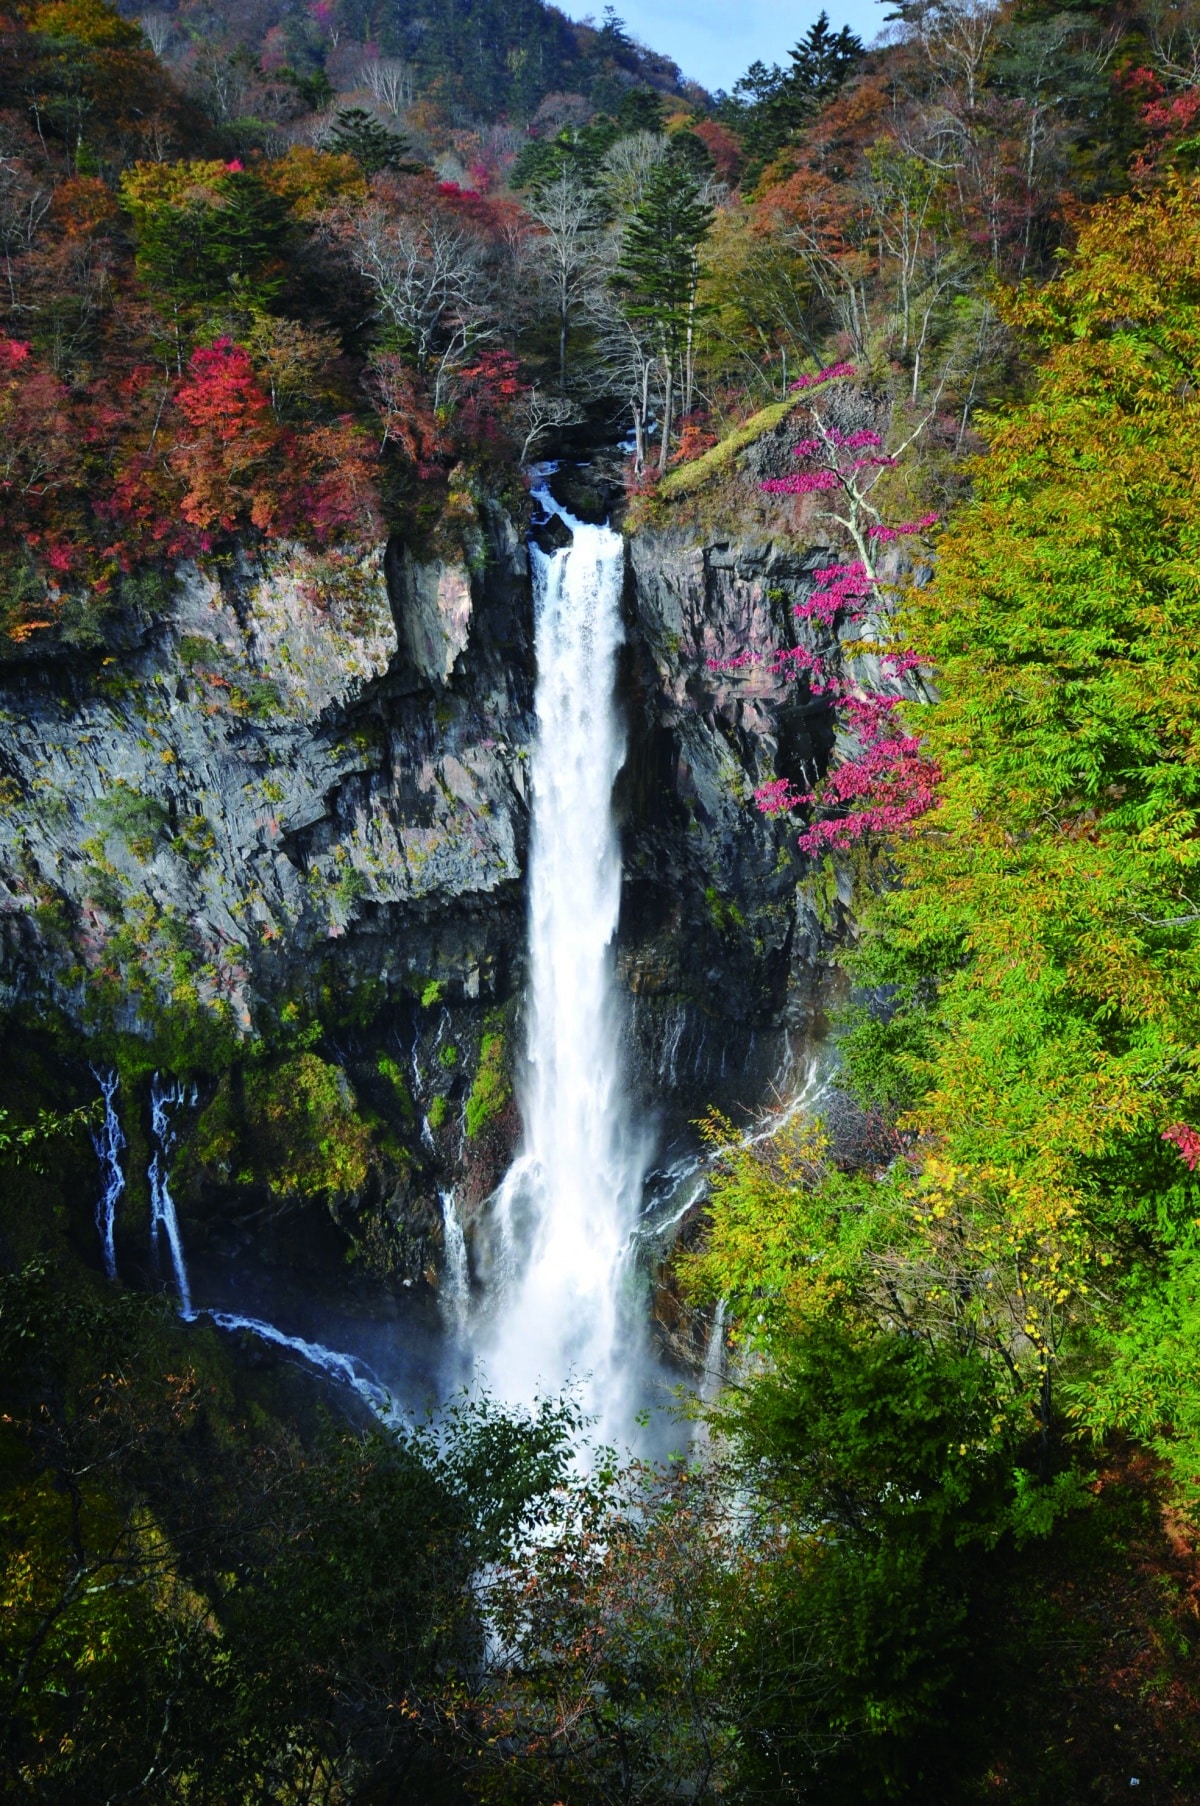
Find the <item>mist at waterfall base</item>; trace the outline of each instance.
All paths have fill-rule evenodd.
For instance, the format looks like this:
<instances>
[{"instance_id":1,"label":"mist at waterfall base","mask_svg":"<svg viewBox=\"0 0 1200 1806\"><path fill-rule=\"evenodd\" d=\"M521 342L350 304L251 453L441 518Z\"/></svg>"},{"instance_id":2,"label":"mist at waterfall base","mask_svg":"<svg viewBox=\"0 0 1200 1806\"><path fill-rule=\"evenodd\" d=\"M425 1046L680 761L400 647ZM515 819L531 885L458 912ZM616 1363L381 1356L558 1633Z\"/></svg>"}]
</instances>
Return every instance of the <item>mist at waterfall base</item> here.
<instances>
[{"instance_id":1,"label":"mist at waterfall base","mask_svg":"<svg viewBox=\"0 0 1200 1806\"><path fill-rule=\"evenodd\" d=\"M623 544L618 533L572 519L543 487L534 498L572 530L571 544L549 555L531 546L537 663L529 889L527 1037L518 1089L525 1132L513 1164L466 1241L453 1190L441 1193L444 1251L438 1300L357 1287L354 1303L315 1296L313 1282L266 1264L247 1235L237 1251L205 1248L189 1263L168 1182L181 1111L195 1105L195 1094L156 1076L151 1089L151 1254L157 1280L172 1289L184 1320L201 1318L322 1373L384 1419L432 1409L465 1383L516 1409L569 1391L589 1422L587 1439L662 1454L686 1437L669 1409L682 1374L665 1369L650 1346L650 1267L668 1252L676 1225L704 1193L708 1160L694 1145L672 1164L649 1173L652 1144L624 1089L621 1054L622 1014L613 965L623 872L612 794L626 751L615 689L622 639ZM106 1111L95 1141L104 1184L96 1215L105 1270L116 1277L114 1222L124 1183L116 1076L97 1072ZM792 1109L812 1107L823 1088L824 1061L811 1063L797 1092L789 1045L784 1080ZM707 1396L719 1365L720 1317L699 1384Z\"/></svg>"}]
</instances>

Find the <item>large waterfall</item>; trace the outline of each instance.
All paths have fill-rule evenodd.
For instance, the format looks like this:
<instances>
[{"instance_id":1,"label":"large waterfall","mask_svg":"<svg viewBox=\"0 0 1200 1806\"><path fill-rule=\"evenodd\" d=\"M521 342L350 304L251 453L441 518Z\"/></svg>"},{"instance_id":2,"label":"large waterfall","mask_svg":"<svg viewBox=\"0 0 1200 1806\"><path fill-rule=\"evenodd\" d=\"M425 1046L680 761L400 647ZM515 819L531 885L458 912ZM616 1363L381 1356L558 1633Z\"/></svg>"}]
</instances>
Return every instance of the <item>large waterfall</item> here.
<instances>
[{"instance_id":1,"label":"large waterfall","mask_svg":"<svg viewBox=\"0 0 1200 1806\"><path fill-rule=\"evenodd\" d=\"M573 544L548 556L533 549L537 655L536 740L532 756L528 1065L523 1097L524 1146L496 1196L494 1211L496 1308L479 1350L487 1383L507 1402L525 1403L574 1379L605 1434L628 1429L628 1388L638 1353L637 1315L625 1295L631 1275L631 1244L645 1167L645 1146L632 1129L621 1082L612 952L620 907L621 859L611 795L626 750L614 694L622 625L623 545L616 532L564 518L573 529ZM544 505L561 512L543 491Z\"/></svg>"}]
</instances>

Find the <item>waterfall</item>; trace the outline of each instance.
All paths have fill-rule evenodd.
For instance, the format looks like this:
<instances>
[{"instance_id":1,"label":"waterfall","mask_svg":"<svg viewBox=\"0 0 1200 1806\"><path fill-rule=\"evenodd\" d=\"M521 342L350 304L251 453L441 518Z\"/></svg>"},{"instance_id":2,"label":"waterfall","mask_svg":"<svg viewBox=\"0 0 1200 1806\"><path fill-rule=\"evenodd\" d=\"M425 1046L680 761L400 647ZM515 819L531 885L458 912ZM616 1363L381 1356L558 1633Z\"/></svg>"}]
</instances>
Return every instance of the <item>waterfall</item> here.
<instances>
[{"instance_id":1,"label":"waterfall","mask_svg":"<svg viewBox=\"0 0 1200 1806\"><path fill-rule=\"evenodd\" d=\"M104 1173L104 1188L96 1208L96 1220L105 1272L109 1280L117 1277L115 1249L115 1223L117 1203L125 1187L125 1178L121 1162L121 1154L126 1145L115 1103L120 1077L115 1070L99 1071L92 1066L93 1075L100 1086L104 1101L104 1119L102 1125L91 1130L91 1140Z\"/></svg>"},{"instance_id":2,"label":"waterfall","mask_svg":"<svg viewBox=\"0 0 1200 1806\"><path fill-rule=\"evenodd\" d=\"M444 1257L440 1288L440 1302L443 1316L449 1330L458 1337L463 1336L467 1329L470 1300L470 1284L468 1260L464 1234L453 1190L441 1193L443 1223Z\"/></svg>"},{"instance_id":3,"label":"waterfall","mask_svg":"<svg viewBox=\"0 0 1200 1806\"><path fill-rule=\"evenodd\" d=\"M726 1344L727 1300L722 1297L717 1303L706 1346L703 1366L700 1373L697 1394L700 1404L707 1407L715 1403L720 1394L725 1377L727 1354ZM704 1417L700 1417L693 1433L693 1448L697 1456L705 1458L711 1453L713 1441L711 1427Z\"/></svg>"},{"instance_id":4,"label":"waterfall","mask_svg":"<svg viewBox=\"0 0 1200 1806\"><path fill-rule=\"evenodd\" d=\"M177 1139L171 1115L179 1105L195 1103L197 1095L178 1082L165 1085L156 1072L151 1085L151 1126L155 1147L147 1170L151 1204L151 1239L157 1252L165 1235L179 1298L180 1315L187 1323L196 1320L176 1209L168 1182L169 1157ZM223 1330L247 1332L275 1346L290 1349L329 1377L352 1388L382 1422L394 1421L393 1399L368 1366L357 1357L284 1332L265 1320L228 1312L215 1311L202 1313ZM96 1213L105 1270L109 1278L116 1278L114 1231L117 1202L126 1185L120 1156L127 1145L116 1107L120 1076L114 1071L91 1068L104 1098L104 1122L90 1133L106 1179ZM455 1233L447 1231L448 1268L462 1301L456 1327L463 1327L468 1299L468 1284L465 1243L451 1194L446 1194L442 1204Z\"/></svg>"},{"instance_id":5,"label":"waterfall","mask_svg":"<svg viewBox=\"0 0 1200 1806\"><path fill-rule=\"evenodd\" d=\"M194 1318L185 1259L175 1206L168 1183L169 1155L176 1139L171 1120L171 1109L190 1100L180 1082L164 1087L155 1072L151 1089L151 1125L156 1146L150 1163L148 1175L151 1198L151 1234L153 1247L158 1251L160 1231L165 1234L179 1297L180 1314L186 1322Z\"/></svg>"},{"instance_id":6,"label":"waterfall","mask_svg":"<svg viewBox=\"0 0 1200 1806\"><path fill-rule=\"evenodd\" d=\"M638 1340L637 1315L624 1309L623 1296L645 1164L645 1147L631 1132L620 1072L612 945L618 922L621 886L620 846L612 809L613 786L625 755L615 698L616 662L622 638L623 545L616 532L563 517L574 533L573 544L548 556L532 549L536 616L536 740L533 748L529 926L530 985L526 1080L522 1088L524 1146L493 1200L497 1307L479 1351L487 1380L506 1401L524 1403L575 1378L583 1387L583 1404L613 1434L628 1427L628 1387ZM543 490L544 507L562 513Z\"/></svg>"},{"instance_id":7,"label":"waterfall","mask_svg":"<svg viewBox=\"0 0 1200 1806\"><path fill-rule=\"evenodd\" d=\"M716 1305L705 1354L703 1370L700 1377L699 1396L703 1403L712 1404L719 1396L724 1378L726 1355L725 1336L727 1316L727 1300L722 1297Z\"/></svg>"},{"instance_id":8,"label":"waterfall","mask_svg":"<svg viewBox=\"0 0 1200 1806\"><path fill-rule=\"evenodd\" d=\"M212 1311L207 1314L215 1325L229 1332L247 1332L268 1343L292 1350L328 1376L352 1388L377 1417L386 1422L394 1420L394 1406L389 1393L363 1361L358 1358L296 1336L288 1335L266 1320L223 1311Z\"/></svg>"}]
</instances>

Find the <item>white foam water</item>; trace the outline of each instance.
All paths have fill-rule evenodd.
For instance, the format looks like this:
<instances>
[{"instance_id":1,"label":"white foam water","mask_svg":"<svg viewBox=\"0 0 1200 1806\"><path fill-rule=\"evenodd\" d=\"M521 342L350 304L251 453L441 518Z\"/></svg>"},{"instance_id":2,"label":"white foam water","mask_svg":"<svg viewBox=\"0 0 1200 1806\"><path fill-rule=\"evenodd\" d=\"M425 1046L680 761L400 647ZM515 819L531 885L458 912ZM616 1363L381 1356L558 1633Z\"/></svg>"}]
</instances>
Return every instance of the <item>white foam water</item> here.
<instances>
[{"instance_id":1,"label":"white foam water","mask_svg":"<svg viewBox=\"0 0 1200 1806\"><path fill-rule=\"evenodd\" d=\"M96 1220L105 1272L110 1280L116 1280L115 1227L117 1205L126 1183L121 1158L126 1142L116 1105L116 1097L119 1087L119 1075L115 1070L99 1071L94 1066L91 1071L100 1086L104 1101L104 1121L91 1131L91 1138L104 1175L103 1190L96 1209Z\"/></svg>"},{"instance_id":2,"label":"white foam water","mask_svg":"<svg viewBox=\"0 0 1200 1806\"><path fill-rule=\"evenodd\" d=\"M392 1422L396 1414L391 1395L360 1358L284 1332L266 1320L223 1311L212 1311L205 1313L215 1325L229 1332L245 1332L276 1346L289 1349L331 1378L350 1387L381 1421Z\"/></svg>"},{"instance_id":3,"label":"white foam water","mask_svg":"<svg viewBox=\"0 0 1200 1806\"><path fill-rule=\"evenodd\" d=\"M441 1193L443 1228L444 1259L439 1289L439 1298L443 1319L450 1334L458 1339L464 1337L468 1329L470 1305L470 1279L468 1258L463 1227L458 1212L453 1189Z\"/></svg>"},{"instance_id":4,"label":"white foam water","mask_svg":"<svg viewBox=\"0 0 1200 1806\"><path fill-rule=\"evenodd\" d=\"M622 641L623 544L616 532L570 519L543 490L538 499L573 528L573 544L548 556L533 548L537 656L536 737L531 760L532 798L529 924L530 989L526 1077L522 1086L523 1146L493 1202L495 1307L477 1345L485 1380L506 1403L525 1405L573 1381L604 1435L623 1436L631 1429L632 1396L642 1331L627 1295L632 1274L632 1243L646 1162L645 1140L633 1131L621 1081L613 958L621 895L621 858L612 797L626 749L615 697L618 652Z\"/></svg>"},{"instance_id":5,"label":"white foam water","mask_svg":"<svg viewBox=\"0 0 1200 1806\"><path fill-rule=\"evenodd\" d=\"M186 1322L194 1318L185 1256L174 1202L168 1182L169 1157L176 1138L172 1120L172 1110L180 1104L194 1101L194 1093L188 1095L181 1083L163 1084L155 1072L151 1089L151 1126L156 1145L149 1166L148 1175L151 1203L151 1239L156 1252L160 1244L160 1234L165 1235L179 1298L180 1314Z\"/></svg>"}]
</instances>

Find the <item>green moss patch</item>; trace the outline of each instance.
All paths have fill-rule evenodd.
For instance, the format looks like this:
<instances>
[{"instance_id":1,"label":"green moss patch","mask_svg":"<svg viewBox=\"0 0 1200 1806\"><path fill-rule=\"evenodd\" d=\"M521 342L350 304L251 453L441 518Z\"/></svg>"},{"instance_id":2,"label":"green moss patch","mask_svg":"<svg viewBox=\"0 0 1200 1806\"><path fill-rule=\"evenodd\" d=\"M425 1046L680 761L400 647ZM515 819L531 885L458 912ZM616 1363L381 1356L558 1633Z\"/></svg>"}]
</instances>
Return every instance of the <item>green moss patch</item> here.
<instances>
[{"instance_id":1,"label":"green moss patch","mask_svg":"<svg viewBox=\"0 0 1200 1806\"><path fill-rule=\"evenodd\" d=\"M371 1149L370 1129L359 1115L353 1093L341 1069L306 1051L272 1068L247 1072L238 1086L233 1075L226 1075L198 1122L188 1150L188 1162L231 1182L262 1185L280 1201L346 1196L362 1190L368 1174Z\"/></svg>"},{"instance_id":2,"label":"green moss patch","mask_svg":"<svg viewBox=\"0 0 1200 1806\"><path fill-rule=\"evenodd\" d=\"M715 475L729 467L738 454L767 433L779 426L804 398L803 393L796 393L759 411L733 430L725 439L698 458L668 473L658 487L658 498L669 499L687 494L703 485Z\"/></svg>"},{"instance_id":3,"label":"green moss patch","mask_svg":"<svg viewBox=\"0 0 1200 1806\"><path fill-rule=\"evenodd\" d=\"M465 1119L467 1138L473 1139L502 1114L512 1095L511 1084L508 1076L505 1037L500 1031L484 1032L481 1043L479 1063L472 1088L466 1103Z\"/></svg>"}]
</instances>

